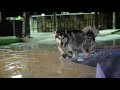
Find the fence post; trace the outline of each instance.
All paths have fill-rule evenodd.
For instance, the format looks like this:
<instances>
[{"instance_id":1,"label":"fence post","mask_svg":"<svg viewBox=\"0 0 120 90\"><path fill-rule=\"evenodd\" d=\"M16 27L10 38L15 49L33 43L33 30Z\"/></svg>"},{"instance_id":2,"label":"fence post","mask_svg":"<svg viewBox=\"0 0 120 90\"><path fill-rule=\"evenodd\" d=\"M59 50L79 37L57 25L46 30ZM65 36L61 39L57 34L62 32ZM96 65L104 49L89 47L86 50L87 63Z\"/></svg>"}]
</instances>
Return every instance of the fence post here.
<instances>
[{"instance_id":1,"label":"fence post","mask_svg":"<svg viewBox=\"0 0 120 90\"><path fill-rule=\"evenodd\" d=\"M98 19L99 15L98 17L98 12L95 12L95 26L97 29L99 34L99 29L98 24L99 26L99 19L98 21L99 17Z\"/></svg>"},{"instance_id":2,"label":"fence post","mask_svg":"<svg viewBox=\"0 0 120 90\"><path fill-rule=\"evenodd\" d=\"M57 31L57 19L56 12L54 12L53 15L53 19L54 27L54 31Z\"/></svg>"},{"instance_id":3,"label":"fence post","mask_svg":"<svg viewBox=\"0 0 120 90\"><path fill-rule=\"evenodd\" d=\"M25 37L25 22L26 12L23 12L23 16L22 29L22 37Z\"/></svg>"},{"instance_id":4,"label":"fence post","mask_svg":"<svg viewBox=\"0 0 120 90\"><path fill-rule=\"evenodd\" d=\"M113 29L116 29L116 12L113 12Z\"/></svg>"},{"instance_id":5,"label":"fence post","mask_svg":"<svg viewBox=\"0 0 120 90\"><path fill-rule=\"evenodd\" d=\"M13 35L16 36L15 25L15 20L12 21L13 27Z\"/></svg>"},{"instance_id":6,"label":"fence post","mask_svg":"<svg viewBox=\"0 0 120 90\"><path fill-rule=\"evenodd\" d=\"M98 30L98 12L95 12L95 26Z\"/></svg>"},{"instance_id":7,"label":"fence post","mask_svg":"<svg viewBox=\"0 0 120 90\"><path fill-rule=\"evenodd\" d=\"M23 32L24 38L26 36L30 37L30 26L29 23L30 25L29 20L29 15L30 17L29 12L23 12Z\"/></svg>"}]
</instances>

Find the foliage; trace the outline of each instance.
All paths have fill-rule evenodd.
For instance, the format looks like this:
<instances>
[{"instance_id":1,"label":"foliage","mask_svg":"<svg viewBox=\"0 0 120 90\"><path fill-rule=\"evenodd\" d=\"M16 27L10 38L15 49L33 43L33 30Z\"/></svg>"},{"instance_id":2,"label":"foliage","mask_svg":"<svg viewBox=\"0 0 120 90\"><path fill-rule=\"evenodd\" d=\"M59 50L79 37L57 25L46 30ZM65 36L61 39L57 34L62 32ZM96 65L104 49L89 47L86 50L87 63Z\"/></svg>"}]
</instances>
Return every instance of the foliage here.
<instances>
[{"instance_id":1,"label":"foliage","mask_svg":"<svg viewBox=\"0 0 120 90\"><path fill-rule=\"evenodd\" d=\"M0 46L4 45L8 45L13 43L24 42L22 40L18 38L19 39L15 38L17 39L0 39Z\"/></svg>"}]
</instances>

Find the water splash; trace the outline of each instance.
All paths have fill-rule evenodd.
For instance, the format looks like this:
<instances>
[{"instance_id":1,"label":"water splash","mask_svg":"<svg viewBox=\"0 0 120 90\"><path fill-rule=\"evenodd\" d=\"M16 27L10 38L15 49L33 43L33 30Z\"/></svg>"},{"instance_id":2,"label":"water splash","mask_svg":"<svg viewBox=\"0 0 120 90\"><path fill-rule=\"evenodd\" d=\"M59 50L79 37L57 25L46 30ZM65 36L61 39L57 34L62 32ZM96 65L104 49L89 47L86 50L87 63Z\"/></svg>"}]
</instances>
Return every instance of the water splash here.
<instances>
[{"instance_id":1,"label":"water splash","mask_svg":"<svg viewBox=\"0 0 120 90\"><path fill-rule=\"evenodd\" d=\"M110 59L120 56L120 52L119 54L120 50L118 49L119 50L115 49L117 50L111 49L97 49L93 51L92 51L91 55L87 58L84 57L83 53L78 53L76 60L76 61L80 62L89 61L87 60L91 61L89 60L96 61L100 61L98 62L105 61L105 62L109 59ZM70 51L68 52L64 55L64 57L67 61L68 60L74 60L72 58L72 54Z\"/></svg>"}]
</instances>

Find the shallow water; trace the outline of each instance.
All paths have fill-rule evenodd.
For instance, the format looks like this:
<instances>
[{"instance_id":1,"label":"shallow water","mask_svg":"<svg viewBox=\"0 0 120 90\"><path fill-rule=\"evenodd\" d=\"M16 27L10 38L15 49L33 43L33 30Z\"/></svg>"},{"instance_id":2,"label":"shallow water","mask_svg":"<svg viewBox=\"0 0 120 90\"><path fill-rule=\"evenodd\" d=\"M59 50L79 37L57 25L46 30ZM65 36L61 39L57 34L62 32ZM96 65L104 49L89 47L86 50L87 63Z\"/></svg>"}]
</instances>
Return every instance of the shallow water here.
<instances>
[{"instance_id":1,"label":"shallow water","mask_svg":"<svg viewBox=\"0 0 120 90\"><path fill-rule=\"evenodd\" d=\"M112 50L109 48L116 48L114 47L120 48L120 40L106 41L102 41L98 42L96 48L102 48L98 50L95 50L91 56L87 59L80 62L82 60L78 60L77 63L75 61L73 62L69 60L63 59L65 58L60 58L60 52L58 51L56 43L54 39L54 34L52 33L36 33L32 36L35 36L29 40L26 39L27 42L23 43L13 44L9 46L3 47L1 47L0 52L0 78L95 78L96 76L96 64L99 62L103 69L107 77L119 77L120 75L120 74L118 71L120 68L117 66L120 66L119 61L120 60L119 49L112 49ZM81 59L82 54L79 55L81 55L80 57ZM7 48L8 49L3 49L3 48ZM105 68L103 67L106 66Z\"/></svg>"},{"instance_id":2,"label":"shallow water","mask_svg":"<svg viewBox=\"0 0 120 90\"><path fill-rule=\"evenodd\" d=\"M75 63L70 61L67 61L62 58L61 60L60 58L60 54L57 48L52 48L50 49L29 50L18 50L4 49L0 49L0 77L3 78L94 78L95 76L96 69L93 67L88 66L80 64Z\"/></svg>"}]
</instances>

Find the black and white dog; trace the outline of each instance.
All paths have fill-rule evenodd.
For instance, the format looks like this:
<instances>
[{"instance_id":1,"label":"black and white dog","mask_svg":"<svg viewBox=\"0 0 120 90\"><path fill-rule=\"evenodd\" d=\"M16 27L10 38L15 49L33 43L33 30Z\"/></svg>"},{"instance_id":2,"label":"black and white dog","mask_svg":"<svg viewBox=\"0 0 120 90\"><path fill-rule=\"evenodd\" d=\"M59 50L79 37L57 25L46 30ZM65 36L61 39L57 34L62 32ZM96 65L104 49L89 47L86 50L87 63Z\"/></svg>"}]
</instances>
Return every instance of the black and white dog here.
<instances>
[{"instance_id":1,"label":"black and white dog","mask_svg":"<svg viewBox=\"0 0 120 90\"><path fill-rule=\"evenodd\" d=\"M58 48L60 51L62 56L65 54L64 49L66 48L70 51L72 51L73 59L76 59L77 53L78 55L78 50L81 50L86 58L91 54L93 47L94 49L95 43L95 39L98 33L98 30L97 29L90 26L85 27L84 29L80 30L59 30L55 32L55 38L58 43Z\"/></svg>"}]
</instances>

